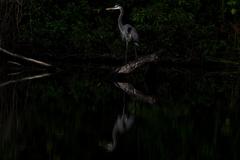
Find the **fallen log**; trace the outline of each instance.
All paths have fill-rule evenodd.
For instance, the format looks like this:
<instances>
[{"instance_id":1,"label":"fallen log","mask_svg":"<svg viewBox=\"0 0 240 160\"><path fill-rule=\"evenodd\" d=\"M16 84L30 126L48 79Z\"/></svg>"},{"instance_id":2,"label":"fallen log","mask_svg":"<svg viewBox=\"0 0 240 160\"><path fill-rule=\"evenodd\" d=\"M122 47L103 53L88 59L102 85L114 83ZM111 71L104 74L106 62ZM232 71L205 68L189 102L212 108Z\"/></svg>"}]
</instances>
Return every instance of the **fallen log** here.
<instances>
[{"instance_id":1,"label":"fallen log","mask_svg":"<svg viewBox=\"0 0 240 160\"><path fill-rule=\"evenodd\" d=\"M134 70L139 67L148 62L155 62L160 60L160 56L164 51L165 53L165 49L160 49L160 50L152 54L141 57L140 57L136 60L128 62L128 63L116 69L115 72L116 74L120 74L120 73L124 74L132 72Z\"/></svg>"}]
</instances>

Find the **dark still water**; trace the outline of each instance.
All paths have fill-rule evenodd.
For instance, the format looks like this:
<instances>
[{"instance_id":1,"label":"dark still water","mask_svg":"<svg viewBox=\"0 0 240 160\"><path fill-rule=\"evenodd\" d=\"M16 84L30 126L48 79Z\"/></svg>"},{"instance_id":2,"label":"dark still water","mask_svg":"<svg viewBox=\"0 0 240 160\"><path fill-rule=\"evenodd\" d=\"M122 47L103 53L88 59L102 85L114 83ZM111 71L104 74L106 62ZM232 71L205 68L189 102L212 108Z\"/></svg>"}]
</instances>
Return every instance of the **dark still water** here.
<instances>
[{"instance_id":1,"label":"dark still water","mask_svg":"<svg viewBox=\"0 0 240 160\"><path fill-rule=\"evenodd\" d=\"M94 65L71 67L61 72L50 75L42 71L21 72L15 75L9 70L1 69L1 75L0 102L1 106L0 119L0 159L4 160L21 159L41 160L98 159L132 159L157 160L161 159L188 160L218 159L228 160L232 159L236 160L240 159L240 129L239 106L239 88L240 76L233 71L222 69L211 71L200 69L157 67L153 65L145 65L128 74L115 77L110 74L117 68ZM34 78L25 78L40 75Z\"/></svg>"}]
</instances>

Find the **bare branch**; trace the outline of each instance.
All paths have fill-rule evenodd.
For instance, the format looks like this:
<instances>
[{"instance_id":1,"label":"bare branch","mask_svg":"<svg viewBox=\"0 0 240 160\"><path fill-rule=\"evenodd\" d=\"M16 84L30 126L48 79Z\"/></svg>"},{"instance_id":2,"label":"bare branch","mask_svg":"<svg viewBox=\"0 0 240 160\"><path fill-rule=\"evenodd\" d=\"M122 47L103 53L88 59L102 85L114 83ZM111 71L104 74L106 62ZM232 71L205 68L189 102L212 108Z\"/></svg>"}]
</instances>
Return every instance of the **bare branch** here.
<instances>
[{"instance_id":1,"label":"bare branch","mask_svg":"<svg viewBox=\"0 0 240 160\"><path fill-rule=\"evenodd\" d=\"M1 51L10 55L14 57L17 57L25 60L39 64L45 66L49 67L53 65L43 62L33 59L29 58L16 54L10 52L0 47L0 51Z\"/></svg>"}]
</instances>

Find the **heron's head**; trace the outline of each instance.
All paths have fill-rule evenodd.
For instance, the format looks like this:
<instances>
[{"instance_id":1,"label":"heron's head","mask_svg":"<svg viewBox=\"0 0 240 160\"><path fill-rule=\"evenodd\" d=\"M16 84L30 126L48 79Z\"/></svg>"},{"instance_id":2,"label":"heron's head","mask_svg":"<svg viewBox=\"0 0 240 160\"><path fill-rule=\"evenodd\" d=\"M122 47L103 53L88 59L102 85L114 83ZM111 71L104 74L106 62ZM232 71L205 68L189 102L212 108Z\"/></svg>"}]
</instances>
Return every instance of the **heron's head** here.
<instances>
[{"instance_id":1,"label":"heron's head","mask_svg":"<svg viewBox=\"0 0 240 160\"><path fill-rule=\"evenodd\" d=\"M118 4L116 5L115 6L110 8L106 8L106 10L115 10L123 8Z\"/></svg>"},{"instance_id":2,"label":"heron's head","mask_svg":"<svg viewBox=\"0 0 240 160\"><path fill-rule=\"evenodd\" d=\"M109 152L111 152L115 149L115 145L111 142L101 141L100 143L99 141L99 146L103 147L105 149Z\"/></svg>"}]
</instances>

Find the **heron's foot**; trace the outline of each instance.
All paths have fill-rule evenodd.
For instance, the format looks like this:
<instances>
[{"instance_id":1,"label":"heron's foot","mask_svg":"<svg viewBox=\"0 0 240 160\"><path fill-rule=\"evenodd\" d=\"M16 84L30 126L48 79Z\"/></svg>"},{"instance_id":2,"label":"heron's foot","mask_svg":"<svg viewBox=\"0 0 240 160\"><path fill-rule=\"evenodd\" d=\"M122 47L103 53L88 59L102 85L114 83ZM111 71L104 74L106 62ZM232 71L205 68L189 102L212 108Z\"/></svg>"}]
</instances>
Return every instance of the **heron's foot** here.
<instances>
[{"instance_id":1,"label":"heron's foot","mask_svg":"<svg viewBox=\"0 0 240 160\"><path fill-rule=\"evenodd\" d=\"M127 63L128 57L125 57L125 63Z\"/></svg>"},{"instance_id":2,"label":"heron's foot","mask_svg":"<svg viewBox=\"0 0 240 160\"><path fill-rule=\"evenodd\" d=\"M126 61L124 61L123 65L125 65L129 62Z\"/></svg>"}]
</instances>

